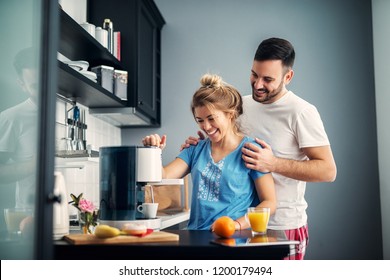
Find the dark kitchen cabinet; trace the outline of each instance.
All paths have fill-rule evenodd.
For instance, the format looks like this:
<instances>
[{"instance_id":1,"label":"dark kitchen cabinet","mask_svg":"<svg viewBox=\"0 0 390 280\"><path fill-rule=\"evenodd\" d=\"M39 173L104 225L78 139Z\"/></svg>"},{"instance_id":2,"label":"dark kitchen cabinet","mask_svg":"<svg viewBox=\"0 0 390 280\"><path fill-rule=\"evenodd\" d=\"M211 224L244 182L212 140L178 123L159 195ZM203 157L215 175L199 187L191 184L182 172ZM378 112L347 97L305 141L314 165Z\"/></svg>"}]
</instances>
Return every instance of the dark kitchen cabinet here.
<instances>
[{"instance_id":1,"label":"dark kitchen cabinet","mask_svg":"<svg viewBox=\"0 0 390 280\"><path fill-rule=\"evenodd\" d=\"M113 23L114 31L121 31L121 54L120 63L124 70L128 71L128 84L127 95L128 99L126 107L133 108L133 111L143 114L149 119L149 126L160 126L161 120L161 36L161 30L165 22L156 5L152 0L114 0L109 2L101 0L89 1L88 14L88 21L97 26L102 26L104 19L109 18ZM112 113L125 111L122 108L117 110L111 110ZM122 124L121 127L134 126L130 125ZM110 112L109 108L101 112ZM146 126L142 124L138 126Z\"/></svg>"}]
</instances>

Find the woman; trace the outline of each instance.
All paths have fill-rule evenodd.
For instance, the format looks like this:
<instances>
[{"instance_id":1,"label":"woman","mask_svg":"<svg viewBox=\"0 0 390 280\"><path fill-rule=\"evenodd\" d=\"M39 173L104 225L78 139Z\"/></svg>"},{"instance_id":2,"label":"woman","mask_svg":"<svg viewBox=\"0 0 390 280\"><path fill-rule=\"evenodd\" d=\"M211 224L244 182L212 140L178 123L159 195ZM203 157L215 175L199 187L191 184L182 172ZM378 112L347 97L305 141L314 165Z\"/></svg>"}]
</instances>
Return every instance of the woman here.
<instances>
[{"instance_id":1,"label":"woman","mask_svg":"<svg viewBox=\"0 0 390 280\"><path fill-rule=\"evenodd\" d=\"M213 224L216 219L222 216L228 216L235 220L236 231L250 226L245 218L246 209L252 206L270 207L272 216L276 207L276 201L273 178L270 172L266 174L246 168L241 156L241 149L246 141L256 144L254 140L242 134L236 122L238 116L243 113L241 96L235 88L223 82L220 76L207 74L201 78L201 86L193 96L191 107L194 117L200 128L208 135L207 139L201 141L196 145L183 150L174 161L163 167L163 178L182 178L191 172L193 183L193 191L188 229L213 229ZM145 146L156 146L163 149L166 144L166 137L155 134L144 137L142 141Z\"/></svg>"}]
</instances>

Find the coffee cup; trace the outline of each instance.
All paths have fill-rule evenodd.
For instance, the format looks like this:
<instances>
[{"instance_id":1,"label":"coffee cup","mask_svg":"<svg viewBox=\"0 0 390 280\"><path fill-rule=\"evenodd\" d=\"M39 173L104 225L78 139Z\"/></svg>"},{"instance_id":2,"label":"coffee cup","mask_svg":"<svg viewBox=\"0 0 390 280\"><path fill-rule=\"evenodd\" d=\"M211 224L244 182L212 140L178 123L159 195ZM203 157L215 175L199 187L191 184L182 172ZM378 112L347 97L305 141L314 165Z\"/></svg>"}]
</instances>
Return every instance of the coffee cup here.
<instances>
[{"instance_id":1,"label":"coffee cup","mask_svg":"<svg viewBox=\"0 0 390 280\"><path fill-rule=\"evenodd\" d=\"M270 208L264 207L251 207L247 209L246 218L251 226L252 231L252 235L261 235L266 234L270 215Z\"/></svg>"},{"instance_id":2,"label":"coffee cup","mask_svg":"<svg viewBox=\"0 0 390 280\"><path fill-rule=\"evenodd\" d=\"M150 218L148 219L156 218L158 206L158 203L143 203L143 204L138 206L137 209L140 212L146 217L144 218Z\"/></svg>"}]
</instances>

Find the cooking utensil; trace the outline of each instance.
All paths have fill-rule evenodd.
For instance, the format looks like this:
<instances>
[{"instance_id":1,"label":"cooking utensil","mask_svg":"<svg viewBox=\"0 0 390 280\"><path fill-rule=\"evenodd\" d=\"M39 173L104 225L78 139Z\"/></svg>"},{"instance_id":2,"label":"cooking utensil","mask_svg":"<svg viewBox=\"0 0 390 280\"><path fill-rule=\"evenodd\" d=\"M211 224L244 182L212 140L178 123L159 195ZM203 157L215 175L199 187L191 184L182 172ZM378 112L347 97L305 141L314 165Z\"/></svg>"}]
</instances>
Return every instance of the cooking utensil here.
<instances>
[{"instance_id":1,"label":"cooking utensil","mask_svg":"<svg viewBox=\"0 0 390 280\"><path fill-rule=\"evenodd\" d=\"M79 120L77 124L78 130L77 148L77 150L85 150L85 147L83 141L83 135L84 125L83 114L79 112ZM82 108L81 112L85 111Z\"/></svg>"},{"instance_id":2,"label":"cooking utensil","mask_svg":"<svg viewBox=\"0 0 390 280\"><path fill-rule=\"evenodd\" d=\"M80 116L80 112L78 106L75 106L73 110L73 121L74 125L72 126L74 127L72 141L72 146L74 150L78 150L78 121Z\"/></svg>"},{"instance_id":3,"label":"cooking utensil","mask_svg":"<svg viewBox=\"0 0 390 280\"><path fill-rule=\"evenodd\" d=\"M85 110L82 110L82 116L83 122L82 120L83 125L82 134L83 145L84 149L87 149L86 134L87 125L86 124L86 119Z\"/></svg>"},{"instance_id":4,"label":"cooking utensil","mask_svg":"<svg viewBox=\"0 0 390 280\"><path fill-rule=\"evenodd\" d=\"M70 129L68 121L68 112L67 103L65 103L65 108L64 112L65 114L64 119L65 137L61 138L60 141L60 148L59 150L71 151L72 149L72 144L70 136Z\"/></svg>"}]
</instances>

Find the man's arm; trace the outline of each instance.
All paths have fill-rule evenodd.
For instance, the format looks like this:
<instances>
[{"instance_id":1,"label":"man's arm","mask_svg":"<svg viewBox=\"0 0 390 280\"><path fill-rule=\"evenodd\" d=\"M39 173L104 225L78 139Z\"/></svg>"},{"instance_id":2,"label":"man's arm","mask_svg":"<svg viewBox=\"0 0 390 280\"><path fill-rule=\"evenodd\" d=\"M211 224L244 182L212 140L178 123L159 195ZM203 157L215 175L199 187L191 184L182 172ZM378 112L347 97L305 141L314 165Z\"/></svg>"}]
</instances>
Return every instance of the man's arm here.
<instances>
[{"instance_id":1,"label":"man's arm","mask_svg":"<svg viewBox=\"0 0 390 280\"><path fill-rule=\"evenodd\" d=\"M330 146L312 147L302 149L309 159L302 161L280 158L274 156L271 147L262 140L256 139L256 142L260 144L263 148L263 150L255 145L248 143L242 148L243 155L242 157L246 164L247 168L253 169L263 172L272 172L280 174L286 177L302 181L311 182L332 182L336 179L337 169Z\"/></svg>"}]
</instances>

